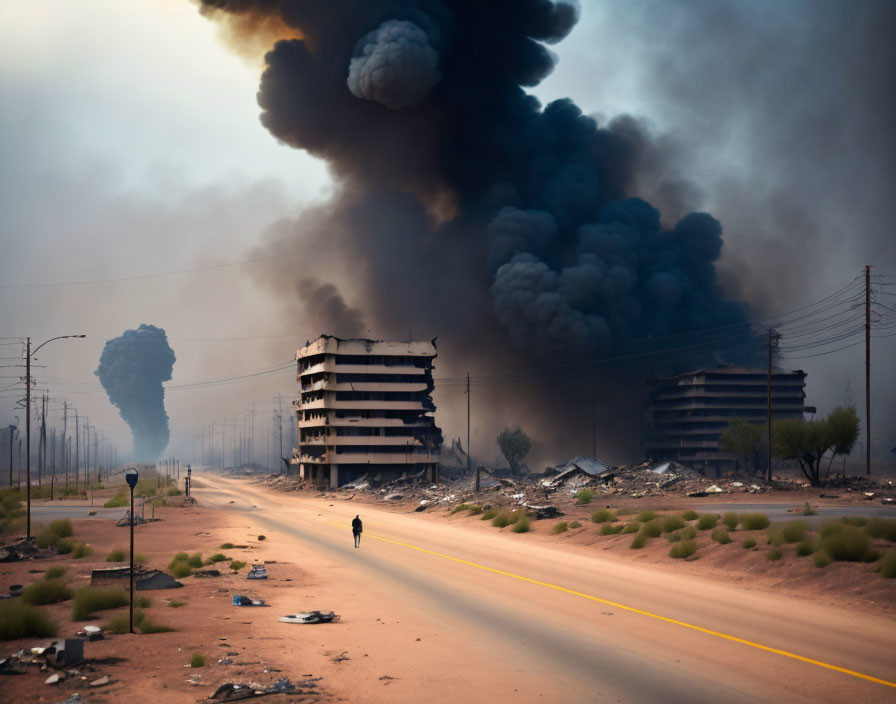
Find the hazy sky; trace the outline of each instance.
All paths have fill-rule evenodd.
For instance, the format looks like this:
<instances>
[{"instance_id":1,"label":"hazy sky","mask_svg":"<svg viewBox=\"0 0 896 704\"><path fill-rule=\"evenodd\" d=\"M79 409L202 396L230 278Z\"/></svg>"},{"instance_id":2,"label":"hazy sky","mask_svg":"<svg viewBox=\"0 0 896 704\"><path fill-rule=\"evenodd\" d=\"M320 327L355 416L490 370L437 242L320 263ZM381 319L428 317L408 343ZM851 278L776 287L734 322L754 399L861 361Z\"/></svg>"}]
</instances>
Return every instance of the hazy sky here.
<instances>
[{"instance_id":1,"label":"hazy sky","mask_svg":"<svg viewBox=\"0 0 896 704\"><path fill-rule=\"evenodd\" d=\"M727 231L722 267L726 289L745 297L759 312L824 295L850 280L866 262L896 277L896 260L889 217L893 190L892 91L892 49L876 41L893 33L886 3L860 2L849 12L844 2L582 1L582 19L569 38L553 48L559 60L556 72L534 91L542 100L570 96L585 110L607 118L626 112L646 120L656 136L657 163L644 174L643 189L669 209L707 209L721 220ZM88 281L194 268L245 260L266 229L327 196L329 183L326 165L275 141L260 124L255 100L261 64L235 54L188 0L40 0L0 4L0 284ZM259 421L270 418L272 394L293 395L296 383L289 372L246 383L187 390L177 386L273 368L291 360L297 345L322 331L301 329L301 310L290 320L253 282L252 267L264 271L264 263L106 284L1 289L0 336L30 336L38 343L57 334L87 333L88 339L55 342L40 353L34 376L60 405L67 398L126 449L130 435L93 375L104 341L144 322L165 328L177 358L167 399L174 445L211 421L258 404ZM843 398L846 374L852 378L852 396L863 404L864 350L859 346L835 355L793 362L809 371L808 397L824 412ZM875 408L885 414L895 404L893 379L896 338L875 340ZM882 451L896 444L888 415L875 426ZM0 421L11 418L15 396L0 391ZM461 419L440 415L448 439L461 431ZM474 437L474 449L491 456L492 438Z\"/></svg>"}]
</instances>

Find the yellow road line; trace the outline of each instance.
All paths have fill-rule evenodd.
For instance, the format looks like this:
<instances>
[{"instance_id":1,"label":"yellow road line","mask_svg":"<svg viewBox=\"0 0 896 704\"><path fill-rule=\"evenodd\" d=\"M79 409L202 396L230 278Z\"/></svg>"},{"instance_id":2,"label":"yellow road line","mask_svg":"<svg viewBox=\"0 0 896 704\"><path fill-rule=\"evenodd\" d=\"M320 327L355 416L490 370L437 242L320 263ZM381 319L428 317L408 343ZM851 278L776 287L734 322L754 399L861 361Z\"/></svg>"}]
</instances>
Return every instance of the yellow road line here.
<instances>
[{"instance_id":1,"label":"yellow road line","mask_svg":"<svg viewBox=\"0 0 896 704\"><path fill-rule=\"evenodd\" d=\"M592 601L689 629L768 652L886 686L896 688L896 683L831 664L713 630L591 595L561 586L487 566L410 544L380 536L365 533L366 537L403 547L486 571L576 596ZM326 521L334 526L343 527L341 523Z\"/></svg>"}]
</instances>

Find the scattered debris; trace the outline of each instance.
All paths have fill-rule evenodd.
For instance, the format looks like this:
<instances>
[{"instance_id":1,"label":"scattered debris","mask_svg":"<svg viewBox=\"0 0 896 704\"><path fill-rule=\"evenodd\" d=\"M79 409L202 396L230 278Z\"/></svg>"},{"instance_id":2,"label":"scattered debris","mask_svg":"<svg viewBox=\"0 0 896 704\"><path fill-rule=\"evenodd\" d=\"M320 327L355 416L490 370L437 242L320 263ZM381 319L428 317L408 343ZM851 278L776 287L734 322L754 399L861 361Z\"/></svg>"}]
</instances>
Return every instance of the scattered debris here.
<instances>
[{"instance_id":1,"label":"scattered debris","mask_svg":"<svg viewBox=\"0 0 896 704\"><path fill-rule=\"evenodd\" d=\"M331 659L331 662L337 664L344 661L348 661L351 659L347 655L347 651L343 651Z\"/></svg>"},{"instance_id":2,"label":"scattered debris","mask_svg":"<svg viewBox=\"0 0 896 704\"><path fill-rule=\"evenodd\" d=\"M309 677L302 681L294 684L287 677L282 677L272 684L265 686L260 685L254 682L235 684L237 683L227 683L220 686L211 697L204 701L208 704L212 704L216 702L236 701L276 694L309 694L315 689L321 678L313 678Z\"/></svg>"},{"instance_id":3,"label":"scattered debris","mask_svg":"<svg viewBox=\"0 0 896 704\"><path fill-rule=\"evenodd\" d=\"M169 575L159 570L151 569L135 566L134 575L135 589L139 591L163 589L179 588L184 585ZM130 575L130 567L125 565L105 568L94 569L91 574L90 586L97 587L110 587L114 586L126 589L129 587Z\"/></svg>"},{"instance_id":4,"label":"scattered debris","mask_svg":"<svg viewBox=\"0 0 896 704\"><path fill-rule=\"evenodd\" d=\"M267 579L268 577L267 572L265 567L260 565L253 565L247 575L247 579L254 580Z\"/></svg>"},{"instance_id":5,"label":"scattered debris","mask_svg":"<svg viewBox=\"0 0 896 704\"><path fill-rule=\"evenodd\" d=\"M249 597L240 595L233 595L233 606L268 606L264 600L254 600Z\"/></svg>"},{"instance_id":6,"label":"scattered debris","mask_svg":"<svg viewBox=\"0 0 896 704\"><path fill-rule=\"evenodd\" d=\"M221 576L221 572L216 569L207 569L194 572L194 577L199 578L212 578Z\"/></svg>"},{"instance_id":7,"label":"scattered debris","mask_svg":"<svg viewBox=\"0 0 896 704\"><path fill-rule=\"evenodd\" d=\"M91 687L100 687L108 684L111 682L111 678L107 675L103 676L90 682L89 685Z\"/></svg>"},{"instance_id":8,"label":"scattered debris","mask_svg":"<svg viewBox=\"0 0 896 704\"><path fill-rule=\"evenodd\" d=\"M310 624L329 623L339 619L339 615L331 612L310 611L312 612L303 612L282 616L277 621L287 623Z\"/></svg>"}]
</instances>

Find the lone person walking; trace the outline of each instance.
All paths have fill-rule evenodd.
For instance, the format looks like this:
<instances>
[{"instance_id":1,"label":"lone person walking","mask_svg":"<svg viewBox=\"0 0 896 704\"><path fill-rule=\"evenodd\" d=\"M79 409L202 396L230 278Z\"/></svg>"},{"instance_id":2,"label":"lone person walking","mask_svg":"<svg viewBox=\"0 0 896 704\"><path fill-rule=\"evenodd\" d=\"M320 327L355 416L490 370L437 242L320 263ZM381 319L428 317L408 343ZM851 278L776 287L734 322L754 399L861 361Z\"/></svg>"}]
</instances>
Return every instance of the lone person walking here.
<instances>
[{"instance_id":1,"label":"lone person walking","mask_svg":"<svg viewBox=\"0 0 896 704\"><path fill-rule=\"evenodd\" d=\"M359 515L356 515L352 522L352 531L354 538L354 547L359 549L360 545L361 534L363 529L362 522L359 517Z\"/></svg>"}]
</instances>

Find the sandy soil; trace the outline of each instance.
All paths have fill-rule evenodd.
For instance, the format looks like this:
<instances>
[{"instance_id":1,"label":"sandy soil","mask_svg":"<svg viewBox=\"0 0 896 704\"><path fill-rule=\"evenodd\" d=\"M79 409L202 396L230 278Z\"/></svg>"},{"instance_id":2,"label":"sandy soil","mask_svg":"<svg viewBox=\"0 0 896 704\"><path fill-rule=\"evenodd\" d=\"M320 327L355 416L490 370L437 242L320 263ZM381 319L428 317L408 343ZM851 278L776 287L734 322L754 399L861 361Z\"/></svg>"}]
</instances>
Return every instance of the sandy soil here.
<instances>
[{"instance_id":1,"label":"sandy soil","mask_svg":"<svg viewBox=\"0 0 896 704\"><path fill-rule=\"evenodd\" d=\"M701 546L700 559L683 563L667 558L668 543L660 538L639 552L628 549L631 536L598 536L599 527L585 520L593 505L563 519L579 518L586 527L557 536L548 532L554 522L539 521L533 533L518 535L496 530L477 518L439 512L408 513L409 508L366 504L356 498L282 495L233 480L206 479L196 507L158 509L162 521L136 527L136 551L150 555L150 566L163 568L175 552L222 552L249 563L271 561L267 583L246 582L244 574L209 579L185 578L183 589L151 592L150 617L179 629L171 634L113 635L84 647L96 673L81 672L90 680L109 673L112 684L90 691L85 680L71 679L60 685L43 685L47 673L0 679L0 701L58 702L76 690L90 702L117 702L136 697L175 702L200 701L225 681L269 683L284 675L294 682L317 677L318 695L303 701L393 702L406 701L657 701L655 692L670 687L666 701L761 700L827 700L882 701L889 692L866 683L758 653L705 642L705 637L639 620L598 606L584 614L580 598L553 594L498 577L467 573L396 546L366 543L359 553L329 547L335 519L340 525L358 511L393 538L413 542L478 561L616 599L650 604L709 627L729 628L751 638L773 640L820 659L844 657L840 650L850 650L846 666L871 666L893 647L894 581L836 565L818 571L787 549L785 559L774 563L736 544ZM0 589L35 580L50 564L67 564L77 584L87 583L91 568L108 566L103 557L113 548L126 548L128 531L103 519L73 520L77 538L89 540L97 552L81 561L66 557L0 565ZM278 615L307 609L334 610L343 615L338 624L306 627L275 622ZM60 620L60 637L74 635L68 603L49 607ZM267 600L271 608L236 608L230 604L235 592ZM549 607L549 622L527 628L525 620ZM0 655L36 644L30 641L2 643ZM187 666L193 652L204 654L208 666L194 669ZM773 673L787 682L770 689L766 673ZM187 602L183 608L167 607L167 598ZM221 551L222 542L247 546ZM878 662L879 673L896 677ZM823 642L835 635L842 645ZM689 698L676 699L679 686ZM437 598L446 608L431 608ZM225 656L235 663L217 664ZM827 624L820 639L818 624Z\"/></svg>"}]
</instances>

